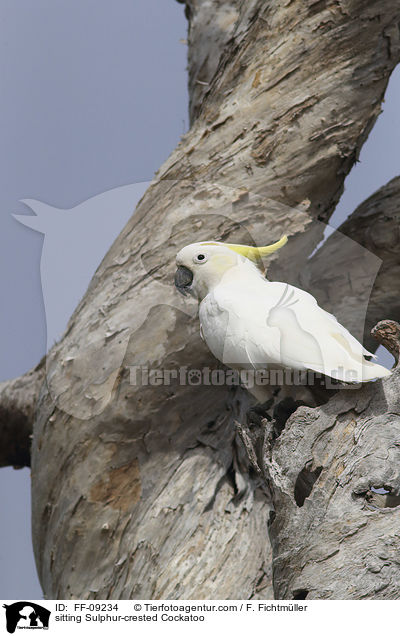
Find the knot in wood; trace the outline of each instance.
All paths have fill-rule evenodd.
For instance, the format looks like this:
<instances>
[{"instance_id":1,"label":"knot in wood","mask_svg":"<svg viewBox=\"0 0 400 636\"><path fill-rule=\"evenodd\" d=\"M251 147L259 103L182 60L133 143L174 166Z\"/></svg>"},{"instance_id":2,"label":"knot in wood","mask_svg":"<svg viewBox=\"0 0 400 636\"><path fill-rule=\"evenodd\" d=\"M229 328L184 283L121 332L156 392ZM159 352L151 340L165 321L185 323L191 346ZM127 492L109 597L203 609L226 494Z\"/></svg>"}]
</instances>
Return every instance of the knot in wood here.
<instances>
[{"instance_id":1,"label":"knot in wood","mask_svg":"<svg viewBox=\"0 0 400 636\"><path fill-rule=\"evenodd\" d=\"M371 331L371 333L379 343L383 345L395 358L397 368L399 364L400 350L400 324L391 320L382 320L375 325Z\"/></svg>"}]
</instances>

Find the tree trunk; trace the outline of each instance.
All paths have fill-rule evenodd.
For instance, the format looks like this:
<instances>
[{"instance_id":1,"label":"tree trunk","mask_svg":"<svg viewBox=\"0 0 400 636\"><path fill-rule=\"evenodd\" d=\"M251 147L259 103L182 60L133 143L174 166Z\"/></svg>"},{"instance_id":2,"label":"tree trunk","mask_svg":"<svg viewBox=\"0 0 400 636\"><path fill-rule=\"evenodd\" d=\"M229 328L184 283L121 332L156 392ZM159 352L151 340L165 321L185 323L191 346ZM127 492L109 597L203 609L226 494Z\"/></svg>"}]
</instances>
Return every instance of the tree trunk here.
<instances>
[{"instance_id":1,"label":"tree trunk","mask_svg":"<svg viewBox=\"0 0 400 636\"><path fill-rule=\"evenodd\" d=\"M270 531L274 554L274 587L277 598L340 599L397 599L399 595L400 567L398 556L400 542L399 527L400 483L400 404L399 389L400 373L398 369L387 381L374 383L357 390L347 390L335 395L327 404L317 409L299 408L287 422L285 429L277 440L266 441L264 460L276 512ZM397 355L399 350L400 332L397 328Z\"/></svg>"},{"instance_id":2,"label":"tree trunk","mask_svg":"<svg viewBox=\"0 0 400 636\"><path fill-rule=\"evenodd\" d=\"M323 587L320 573L311 568L301 579L298 559L285 557L288 546L294 554L299 535L314 522L314 498L299 508L293 501L293 479L312 458L326 483L347 447L336 427L350 400L359 399L361 407L352 405L357 432L372 408L379 414L385 406L384 399L369 408L367 401L399 384L398 376L362 389L338 394L321 411L332 419L311 428L302 448L292 460L288 489L274 485L273 465L280 476L295 432L305 427L304 411L297 411L271 451L270 469L264 480L254 476L233 422L242 421L251 401L246 391L225 386L197 385L193 373L185 384L147 384L131 367L175 370L217 368L199 335L195 302L178 298L172 284L175 253L185 244L206 239L268 243L287 233L290 241L286 252L267 261L271 275L290 281L307 269L307 260L322 236L323 228L343 191L343 182L377 116L389 76L399 58L400 2L378 0L367 3L357 0L289 0L283 3L187 0L192 126L154 180L135 213L103 261L61 339L46 357L46 378L37 403L32 449L33 539L40 579L47 598L272 598L272 577L277 597L290 598L303 586L313 597L358 598L361 586L351 582L360 570L347 568L337 559ZM358 499L348 501L357 469L348 467L351 485L336 490L337 508L351 509L348 534L368 517ZM394 510L370 513L380 515L379 532L390 541ZM328 428L325 453L322 443L311 457L312 438ZM273 496L273 573L267 523L272 509L270 490ZM330 547L343 531L342 523L327 525ZM301 551L302 564L316 556L305 541ZM356 535L346 543L346 555L358 550ZM387 470L397 476L393 453L387 461ZM391 479L375 474L373 481L392 485ZM369 453L367 441L353 452ZM308 410L307 417L318 418L319 411ZM389 300L382 318L391 317Z\"/></svg>"}]
</instances>

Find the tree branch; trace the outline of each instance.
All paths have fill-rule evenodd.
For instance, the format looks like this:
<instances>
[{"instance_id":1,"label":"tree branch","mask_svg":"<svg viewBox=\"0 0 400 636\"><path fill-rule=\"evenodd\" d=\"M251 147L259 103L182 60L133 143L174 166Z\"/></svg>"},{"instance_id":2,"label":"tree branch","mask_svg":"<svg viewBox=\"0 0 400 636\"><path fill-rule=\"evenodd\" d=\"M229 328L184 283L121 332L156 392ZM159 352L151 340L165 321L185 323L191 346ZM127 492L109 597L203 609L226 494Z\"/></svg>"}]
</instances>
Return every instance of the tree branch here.
<instances>
[{"instance_id":1,"label":"tree branch","mask_svg":"<svg viewBox=\"0 0 400 636\"><path fill-rule=\"evenodd\" d=\"M400 298L399 291L400 269L400 177L396 177L361 204L326 242L308 262L307 271L300 281L300 285L312 292L324 308L334 313L340 321L355 335L364 340L365 347L375 350L377 346L376 341L370 334L372 326L385 317L400 321ZM355 241L366 250L359 249L352 241ZM375 281L373 276L374 270L377 274Z\"/></svg>"},{"instance_id":2,"label":"tree branch","mask_svg":"<svg viewBox=\"0 0 400 636\"><path fill-rule=\"evenodd\" d=\"M190 122L193 123L200 111L204 97L208 90L212 79L218 67L222 53L233 32L239 13L238 8L240 4L240 0L213 0L212 11L207 0L177 0L186 5L186 16L189 22L188 35L188 44L189 104Z\"/></svg>"},{"instance_id":3,"label":"tree branch","mask_svg":"<svg viewBox=\"0 0 400 636\"><path fill-rule=\"evenodd\" d=\"M400 401L399 394L400 370L398 366L391 377L360 388L350 387L335 394L325 406L313 409L301 407L289 418L283 431L279 431L273 421L261 420L259 425L246 430L242 437L249 461L263 472L271 494L274 507L269 529L272 543L275 599L357 599L398 598L400 568L397 556L399 545L397 530L398 508L400 504ZM373 330L374 336L398 358L400 347L400 325L392 321L381 321Z\"/></svg>"},{"instance_id":4,"label":"tree branch","mask_svg":"<svg viewBox=\"0 0 400 636\"><path fill-rule=\"evenodd\" d=\"M312 202L312 214L326 220L343 190L343 181L379 111L388 78L399 57L400 6L388 0L355 0L318 2L307 0L278 3L255 0L238 4L239 15L222 51L216 71L206 63L209 85L201 95L193 94L193 126L161 169L133 216L101 264L70 322L67 331L48 356L46 389L41 394L34 430L32 461L34 547L44 593L51 598L228 598L270 596L270 547L266 540L270 503L250 478L241 473L233 422L240 421L248 398L233 396L227 386L155 385L131 382L128 367L137 365L169 370L191 365L196 369L212 368L213 360L200 340L193 308L179 300L171 285L175 254L184 244L206 239L271 242L285 231L291 236L291 249L282 260L290 271L300 268L322 235L307 213L294 206L308 197ZM204 3L202 22L213 28L214 2ZM215 50L215 36L204 31L200 45ZM284 577L278 573L278 594ZM207 55L198 56L201 69Z\"/></svg>"},{"instance_id":5,"label":"tree branch","mask_svg":"<svg viewBox=\"0 0 400 636\"><path fill-rule=\"evenodd\" d=\"M45 358L32 370L18 378L0 384L0 467L9 466L20 468L30 465L30 450L35 408L41 386L45 378Z\"/></svg>"},{"instance_id":6,"label":"tree branch","mask_svg":"<svg viewBox=\"0 0 400 636\"><path fill-rule=\"evenodd\" d=\"M378 322L376 326L372 329L371 333L375 339L377 339L379 343L386 347L390 353L394 356L396 364L395 365L396 369L399 365L400 357L400 332L398 323L390 320L383 320Z\"/></svg>"}]
</instances>

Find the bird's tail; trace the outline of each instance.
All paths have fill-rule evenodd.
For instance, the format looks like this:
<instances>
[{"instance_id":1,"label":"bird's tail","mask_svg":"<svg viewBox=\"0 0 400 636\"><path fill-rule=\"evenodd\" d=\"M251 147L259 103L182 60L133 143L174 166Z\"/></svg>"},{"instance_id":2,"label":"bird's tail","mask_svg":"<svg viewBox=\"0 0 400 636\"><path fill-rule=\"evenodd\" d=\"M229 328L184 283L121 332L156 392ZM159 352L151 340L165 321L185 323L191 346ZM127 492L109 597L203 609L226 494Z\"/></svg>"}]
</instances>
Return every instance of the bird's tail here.
<instances>
[{"instance_id":1,"label":"bird's tail","mask_svg":"<svg viewBox=\"0 0 400 636\"><path fill-rule=\"evenodd\" d=\"M376 358L376 356L368 351L348 332L343 327L341 332L337 332L331 333L333 340L336 344L335 348L330 348L324 360L325 366L329 368L329 363L337 366L334 375L330 373L326 374L348 383L357 383L371 381L381 378L387 377L391 375L391 371L383 366L366 358L365 356Z\"/></svg>"},{"instance_id":2,"label":"bird's tail","mask_svg":"<svg viewBox=\"0 0 400 636\"><path fill-rule=\"evenodd\" d=\"M361 376L362 374L361 381L369 381L390 376L392 371L376 363L365 361L362 365Z\"/></svg>"},{"instance_id":3,"label":"bird's tail","mask_svg":"<svg viewBox=\"0 0 400 636\"><path fill-rule=\"evenodd\" d=\"M366 382L390 376L392 372L381 365L365 360L357 364L353 359L352 363L346 367L342 367L340 366L332 372L328 372L324 370L325 374L335 379L348 383L355 383Z\"/></svg>"}]
</instances>

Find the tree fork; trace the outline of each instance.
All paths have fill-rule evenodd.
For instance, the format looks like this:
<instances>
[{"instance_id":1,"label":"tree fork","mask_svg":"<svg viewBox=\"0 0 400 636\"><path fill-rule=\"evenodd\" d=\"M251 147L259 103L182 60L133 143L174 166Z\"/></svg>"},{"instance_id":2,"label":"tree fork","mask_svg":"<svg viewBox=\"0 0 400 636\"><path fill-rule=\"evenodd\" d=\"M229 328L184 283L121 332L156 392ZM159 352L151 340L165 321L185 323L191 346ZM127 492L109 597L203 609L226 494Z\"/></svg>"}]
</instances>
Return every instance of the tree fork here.
<instances>
[{"instance_id":1,"label":"tree fork","mask_svg":"<svg viewBox=\"0 0 400 636\"><path fill-rule=\"evenodd\" d=\"M260 1L218 4L238 11L237 20L226 27L222 51L216 45L213 3L188 1L192 68L191 108L193 125L156 177L133 216L101 264L59 343L47 354L47 383L39 396L32 448L33 540L40 579L47 598L271 598L271 553L266 529L271 508L265 495L249 480L246 488L237 482L245 478L238 468L234 424L248 407L246 395L233 397L227 387L160 387L132 385L127 367L147 364L166 369L191 364L198 369L214 364L198 335L198 324L176 297L172 284L173 259L179 246L207 238L228 240L251 224L253 236L275 240L286 230L291 238L290 257L278 257L281 274L305 268L306 260L321 238L321 226L312 219L327 221L343 189L343 182L377 116L390 73L399 60L399 2L350 0L321 3L301 0L283 4ZM278 554L286 538L274 537L275 594L287 597L310 582L297 576L297 565ZM240 198L244 190L265 202L264 208ZM203 11L200 23L213 27L196 35L196 12ZM311 200L310 216L296 206L307 197ZM209 45L219 62L204 65ZM330 470L323 461L316 485ZM194 81L203 65L206 70L202 84ZM338 586L331 592L337 599L347 592ZM295 512L289 493L281 498ZM224 221L217 211L230 210Z\"/></svg>"}]
</instances>

